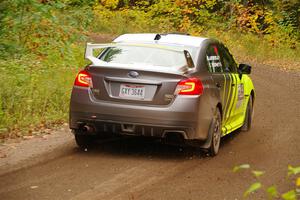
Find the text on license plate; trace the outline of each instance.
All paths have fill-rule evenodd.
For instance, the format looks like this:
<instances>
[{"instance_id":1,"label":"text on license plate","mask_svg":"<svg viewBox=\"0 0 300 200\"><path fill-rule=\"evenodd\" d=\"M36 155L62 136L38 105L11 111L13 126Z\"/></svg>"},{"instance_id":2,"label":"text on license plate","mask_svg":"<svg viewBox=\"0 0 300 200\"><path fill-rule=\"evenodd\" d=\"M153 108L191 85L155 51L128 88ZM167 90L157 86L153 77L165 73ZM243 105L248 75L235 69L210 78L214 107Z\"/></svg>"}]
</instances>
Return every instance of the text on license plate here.
<instances>
[{"instance_id":1,"label":"text on license plate","mask_svg":"<svg viewBox=\"0 0 300 200\"><path fill-rule=\"evenodd\" d=\"M144 99L145 95L145 86L139 85L133 85L125 84L121 84L120 87L120 91L119 96L124 98L139 99Z\"/></svg>"}]
</instances>

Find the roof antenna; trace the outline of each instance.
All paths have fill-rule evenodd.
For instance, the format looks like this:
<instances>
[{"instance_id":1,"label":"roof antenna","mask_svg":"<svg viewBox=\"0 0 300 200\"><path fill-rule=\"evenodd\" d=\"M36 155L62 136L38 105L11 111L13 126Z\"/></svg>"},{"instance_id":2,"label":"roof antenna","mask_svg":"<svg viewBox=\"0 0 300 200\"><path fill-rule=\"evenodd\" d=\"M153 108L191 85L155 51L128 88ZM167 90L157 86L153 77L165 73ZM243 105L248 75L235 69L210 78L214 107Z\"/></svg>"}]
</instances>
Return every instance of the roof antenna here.
<instances>
[{"instance_id":1,"label":"roof antenna","mask_svg":"<svg viewBox=\"0 0 300 200\"><path fill-rule=\"evenodd\" d=\"M156 34L155 38L154 39L155 41L156 39L156 41L161 39L161 35L160 34Z\"/></svg>"}]
</instances>

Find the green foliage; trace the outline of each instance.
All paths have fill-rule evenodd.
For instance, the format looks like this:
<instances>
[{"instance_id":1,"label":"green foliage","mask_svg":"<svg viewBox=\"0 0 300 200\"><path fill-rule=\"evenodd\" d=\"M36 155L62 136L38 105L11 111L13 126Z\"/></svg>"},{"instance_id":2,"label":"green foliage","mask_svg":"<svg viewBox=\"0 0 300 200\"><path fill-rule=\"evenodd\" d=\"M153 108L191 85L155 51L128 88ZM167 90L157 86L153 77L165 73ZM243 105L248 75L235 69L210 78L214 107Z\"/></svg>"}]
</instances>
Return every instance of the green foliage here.
<instances>
[{"instance_id":1,"label":"green foliage","mask_svg":"<svg viewBox=\"0 0 300 200\"><path fill-rule=\"evenodd\" d=\"M96 4L98 5L95 5L93 10L95 18L96 18L96 25L92 26L91 28L93 32L102 32L113 34L121 34L129 32L150 32L152 27L151 24L148 19L149 15L143 11L127 9L123 9L119 11L111 11L107 8L100 4Z\"/></svg>"},{"instance_id":2,"label":"green foliage","mask_svg":"<svg viewBox=\"0 0 300 200\"><path fill-rule=\"evenodd\" d=\"M292 167L290 164L288 167L288 173L289 177L291 175L296 175L300 173L300 167Z\"/></svg>"},{"instance_id":3,"label":"green foliage","mask_svg":"<svg viewBox=\"0 0 300 200\"><path fill-rule=\"evenodd\" d=\"M235 166L234 165L233 172L236 172L242 169L249 169L250 167L250 165L248 164L241 164L243 165Z\"/></svg>"},{"instance_id":4,"label":"green foliage","mask_svg":"<svg viewBox=\"0 0 300 200\"><path fill-rule=\"evenodd\" d=\"M249 196L250 194L256 191L262 187L262 184L260 182L256 182L252 184L251 184L247 190L245 191L244 196L245 197Z\"/></svg>"},{"instance_id":5,"label":"green foliage","mask_svg":"<svg viewBox=\"0 0 300 200\"><path fill-rule=\"evenodd\" d=\"M278 198L279 197L278 192L276 186L271 186L269 187L268 187L266 191L268 195L268 199Z\"/></svg>"},{"instance_id":6,"label":"green foliage","mask_svg":"<svg viewBox=\"0 0 300 200\"><path fill-rule=\"evenodd\" d=\"M0 100L1 104L0 129L4 129L12 130L21 127L26 127L30 125L35 125L41 122L46 122L67 119L69 96L70 98L70 92L75 75L77 71L77 66L81 66L84 64L78 60L82 60L83 48L75 47L65 56L70 56L67 61L56 55L57 52L53 51L53 54L46 59L42 60L31 55L22 56L22 58L6 60L8 61L0 61L0 78L3 82L0 86ZM74 66L70 66L69 62L73 64Z\"/></svg>"},{"instance_id":7,"label":"green foliage","mask_svg":"<svg viewBox=\"0 0 300 200\"><path fill-rule=\"evenodd\" d=\"M287 192L283 194L282 193L282 198L285 200L296 200L297 198L295 190L291 190Z\"/></svg>"},{"instance_id":8,"label":"green foliage","mask_svg":"<svg viewBox=\"0 0 300 200\"><path fill-rule=\"evenodd\" d=\"M236 28L240 31L254 33L260 35L275 34L276 38L273 40L284 38L284 42L288 42L293 47L295 38L299 40L299 30L300 26L299 19L299 10L300 4L298 0L288 1L271 0L267 1L251 1L231 0L227 1L223 0L196 0L192 1L188 0L175 0L137 1L133 0L129 1L121 0L115 0L111 1L105 0L99 0L96 7L100 5L109 11L117 12L125 9L135 11L140 11L147 15L149 24L153 21L159 26L167 22L177 31L190 32L191 29L197 32L200 32L204 29L219 28L227 30L229 29ZM287 40L289 37L293 37L292 41Z\"/></svg>"},{"instance_id":9,"label":"green foliage","mask_svg":"<svg viewBox=\"0 0 300 200\"><path fill-rule=\"evenodd\" d=\"M67 120L68 104L73 81L78 68L84 64L82 57L84 48L79 42L85 40L82 34L90 23L93 18L85 13L86 8L81 8L79 13L74 10L68 9L67 5L59 2L44 4L34 0L10 1L5 0L0 4L5 6L6 13L2 13L1 24L5 27L1 29L0 42L0 78L3 82L0 86L0 132L7 132L34 125L56 121Z\"/></svg>"},{"instance_id":10,"label":"green foliage","mask_svg":"<svg viewBox=\"0 0 300 200\"><path fill-rule=\"evenodd\" d=\"M260 177L266 173L262 171L252 170L251 172L254 177L257 181L249 186L247 190L245 191L243 197L247 197L255 192L264 188L264 186L260 180L259 182ZM281 194L281 198L284 200L297 200L297 195L300 195L300 178L299 176L296 180L295 188L291 190ZM280 196L276 186L275 185L271 185L265 189L266 193L267 193L268 199L278 199L279 197ZM300 167L293 167L289 165L288 168L288 176L292 175L296 175L300 173ZM238 166L234 166L233 171L234 172L238 172L241 170L246 170L250 169L250 165L248 164L243 164Z\"/></svg>"},{"instance_id":11,"label":"green foliage","mask_svg":"<svg viewBox=\"0 0 300 200\"><path fill-rule=\"evenodd\" d=\"M75 7L78 6L90 6L95 5L93 4L97 1L95 0L62 0L57 2L60 2L66 5Z\"/></svg>"},{"instance_id":12,"label":"green foliage","mask_svg":"<svg viewBox=\"0 0 300 200\"><path fill-rule=\"evenodd\" d=\"M254 170L253 169L252 174L257 178L263 175L265 172L261 171Z\"/></svg>"},{"instance_id":13,"label":"green foliage","mask_svg":"<svg viewBox=\"0 0 300 200\"><path fill-rule=\"evenodd\" d=\"M120 34L130 32L186 32L192 35L213 36L223 41L226 36L230 47L232 46L236 51L241 57L248 56L253 56L261 62L265 62L269 65L273 65L274 60L279 61L276 65L284 66L284 68L299 68L299 63L290 63L289 60L300 61L299 51L296 50L300 48L299 33L289 24L284 25L280 24L281 17L279 7L277 7L274 1L264 1L264 4L259 1L243 1L235 0L225 1L221 0L217 1L212 0L208 1L199 0L195 1L183 0L185 1L173 0L139 1L125 1L119 0L113 7L109 6L112 1L101 1L94 5L95 23L93 31Z\"/></svg>"},{"instance_id":14,"label":"green foliage","mask_svg":"<svg viewBox=\"0 0 300 200\"><path fill-rule=\"evenodd\" d=\"M59 46L62 46L62 41L67 37L68 27L64 27L63 30L60 25L60 22L57 17L57 13L56 7L60 7L62 4L45 5L41 4L37 1L33 0L23 0L21 1L10 1L9 7L8 4L6 10L8 10L2 21L4 27L2 30L2 40L0 45L2 46L2 52L1 56L6 58L7 54L18 53L26 51L29 51L43 55L44 55L47 47L51 44ZM61 29L62 30L57 30L57 28L61 28Z\"/></svg>"}]
</instances>

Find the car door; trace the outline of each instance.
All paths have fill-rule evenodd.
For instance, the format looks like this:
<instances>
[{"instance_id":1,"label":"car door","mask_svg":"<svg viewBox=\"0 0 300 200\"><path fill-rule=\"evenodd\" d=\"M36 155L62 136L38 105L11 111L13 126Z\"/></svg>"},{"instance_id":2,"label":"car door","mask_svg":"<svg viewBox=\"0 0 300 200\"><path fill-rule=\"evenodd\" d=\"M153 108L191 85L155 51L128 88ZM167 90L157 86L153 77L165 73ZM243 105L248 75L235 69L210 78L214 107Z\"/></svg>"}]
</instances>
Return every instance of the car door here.
<instances>
[{"instance_id":1,"label":"car door","mask_svg":"<svg viewBox=\"0 0 300 200\"><path fill-rule=\"evenodd\" d=\"M223 113L222 111L222 131L224 135L228 132L229 126L226 126L226 122L233 116L229 115L229 107L232 97L234 93L232 89L232 85L234 81L233 78L230 73L224 72L224 67L220 56L220 47L216 44L212 44L207 47L206 54L206 58L208 65L208 70L213 80L214 84L219 90Z\"/></svg>"},{"instance_id":2,"label":"car door","mask_svg":"<svg viewBox=\"0 0 300 200\"><path fill-rule=\"evenodd\" d=\"M231 131L232 131L239 127L242 122L241 120L242 118L243 112L244 90L244 86L238 73L237 69L237 65L234 59L227 48L223 45L221 43L220 47L221 57L224 74L228 77L231 84L229 85L231 93L231 98L229 101L225 111L228 116L226 121L225 123Z\"/></svg>"}]
</instances>

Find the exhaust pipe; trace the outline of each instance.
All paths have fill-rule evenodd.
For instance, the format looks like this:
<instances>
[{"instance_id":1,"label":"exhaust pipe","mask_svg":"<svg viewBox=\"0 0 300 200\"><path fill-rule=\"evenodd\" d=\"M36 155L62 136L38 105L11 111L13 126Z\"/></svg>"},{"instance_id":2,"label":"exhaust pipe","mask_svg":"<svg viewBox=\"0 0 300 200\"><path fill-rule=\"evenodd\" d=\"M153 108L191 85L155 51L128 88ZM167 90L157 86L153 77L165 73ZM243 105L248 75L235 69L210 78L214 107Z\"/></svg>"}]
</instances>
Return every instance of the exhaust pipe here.
<instances>
[{"instance_id":1,"label":"exhaust pipe","mask_svg":"<svg viewBox=\"0 0 300 200\"><path fill-rule=\"evenodd\" d=\"M95 128L93 126L89 125L85 124L87 125L82 126L81 130L85 133L94 133L95 132Z\"/></svg>"},{"instance_id":2,"label":"exhaust pipe","mask_svg":"<svg viewBox=\"0 0 300 200\"><path fill-rule=\"evenodd\" d=\"M163 137L164 138L166 143L169 144L173 144L177 145L180 144L184 144L186 136L186 133L183 131L172 131L172 130L170 131L168 130L164 132Z\"/></svg>"}]
</instances>

